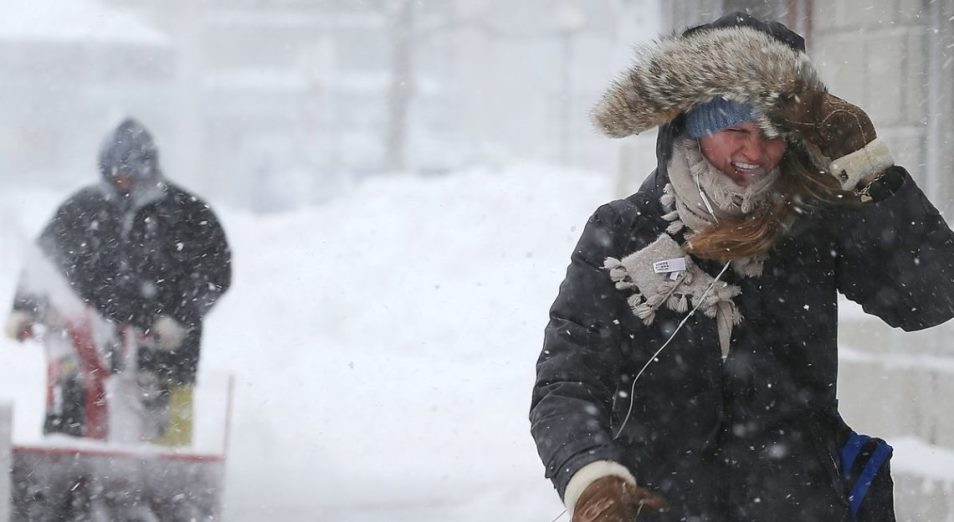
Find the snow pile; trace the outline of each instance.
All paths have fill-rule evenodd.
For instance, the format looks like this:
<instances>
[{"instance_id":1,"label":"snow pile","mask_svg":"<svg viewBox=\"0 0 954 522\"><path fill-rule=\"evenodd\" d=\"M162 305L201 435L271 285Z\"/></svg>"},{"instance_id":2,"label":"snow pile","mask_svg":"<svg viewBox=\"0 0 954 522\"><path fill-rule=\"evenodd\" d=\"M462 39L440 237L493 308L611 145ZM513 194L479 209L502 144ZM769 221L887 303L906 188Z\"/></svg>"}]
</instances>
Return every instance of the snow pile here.
<instances>
[{"instance_id":1,"label":"snow pile","mask_svg":"<svg viewBox=\"0 0 954 522\"><path fill-rule=\"evenodd\" d=\"M906 473L948 484L954 484L954 450L931 445L918 438L910 437L903 437L890 441L896 457L892 459L892 470L896 473Z\"/></svg>"},{"instance_id":2,"label":"snow pile","mask_svg":"<svg viewBox=\"0 0 954 522\"><path fill-rule=\"evenodd\" d=\"M309 211L261 219L238 215L225 218L236 253L236 284L211 322L203 367L230 367L238 373L237 410L227 507L231 520L249 516L255 501L263 511L293 509L301 518L358 520L407 519L458 520L537 520L540 514L556 516L562 508L542 474L528 431L529 394L547 310L582 224L597 205L609 198L609 180L597 175L559 172L544 167L528 166L497 172L467 172L437 179L401 178L373 180L348 198ZM269 495L250 497L248 491L269 491Z\"/></svg>"},{"instance_id":3,"label":"snow pile","mask_svg":"<svg viewBox=\"0 0 954 522\"><path fill-rule=\"evenodd\" d=\"M610 180L605 176L525 164L500 171L470 171L431 180L404 176L371 180L344 199L305 211L265 216L219 211L235 253L235 286L214 311L207 325L200 379L227 371L236 374L236 405L226 491L227 520L494 520L550 520L563 510L532 447L527 416L530 389L548 310L582 225L597 206L610 198ZM38 438L44 373L41 349L0 341L0 396L17 400L15 435L20 442ZM64 195L10 192L0 195L3 244L17 247L0 252L0 296L11 296L24 242L35 235Z\"/></svg>"}]
</instances>

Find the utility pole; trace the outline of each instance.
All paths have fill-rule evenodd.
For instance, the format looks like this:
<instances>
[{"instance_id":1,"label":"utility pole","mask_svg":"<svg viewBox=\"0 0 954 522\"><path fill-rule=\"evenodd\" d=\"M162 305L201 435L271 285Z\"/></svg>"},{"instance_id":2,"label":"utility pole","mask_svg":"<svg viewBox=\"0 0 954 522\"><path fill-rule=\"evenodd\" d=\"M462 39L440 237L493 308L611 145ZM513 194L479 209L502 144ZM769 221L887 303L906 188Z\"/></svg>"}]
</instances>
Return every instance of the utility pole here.
<instances>
[{"instance_id":1,"label":"utility pole","mask_svg":"<svg viewBox=\"0 0 954 522\"><path fill-rule=\"evenodd\" d=\"M388 101L388 115L385 158L386 162L385 168L392 170L402 170L405 166L409 106L414 93L414 63L413 59L414 47L414 0L398 0L397 11L392 20L392 39L393 47L391 80Z\"/></svg>"}]
</instances>

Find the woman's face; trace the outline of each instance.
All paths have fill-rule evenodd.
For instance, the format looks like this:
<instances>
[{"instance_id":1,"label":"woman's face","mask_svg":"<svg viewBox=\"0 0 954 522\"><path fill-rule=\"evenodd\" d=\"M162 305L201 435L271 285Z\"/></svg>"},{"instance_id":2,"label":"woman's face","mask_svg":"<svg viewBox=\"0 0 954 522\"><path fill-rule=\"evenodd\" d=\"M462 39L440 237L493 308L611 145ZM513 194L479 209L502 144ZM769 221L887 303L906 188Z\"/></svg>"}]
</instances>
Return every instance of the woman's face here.
<instances>
[{"instance_id":1,"label":"woman's face","mask_svg":"<svg viewBox=\"0 0 954 522\"><path fill-rule=\"evenodd\" d=\"M757 123L751 121L734 125L726 129L703 137L699 139L700 147L705 158L722 172L728 176L738 185L745 186L768 174L779 164L786 149L785 141L781 137L767 138Z\"/></svg>"}]
</instances>

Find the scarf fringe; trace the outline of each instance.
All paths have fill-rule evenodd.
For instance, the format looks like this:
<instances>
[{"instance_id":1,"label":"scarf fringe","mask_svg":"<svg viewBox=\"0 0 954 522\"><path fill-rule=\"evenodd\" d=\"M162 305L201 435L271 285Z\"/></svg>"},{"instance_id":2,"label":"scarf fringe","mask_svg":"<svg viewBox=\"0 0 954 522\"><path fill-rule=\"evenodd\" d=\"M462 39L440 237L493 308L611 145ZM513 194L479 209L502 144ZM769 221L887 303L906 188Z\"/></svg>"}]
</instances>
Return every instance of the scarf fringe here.
<instances>
[{"instance_id":1,"label":"scarf fringe","mask_svg":"<svg viewBox=\"0 0 954 522\"><path fill-rule=\"evenodd\" d=\"M777 175L777 169L768 177L772 180L763 182L766 188L761 188L744 196L728 191L724 186L722 190L715 190L709 185L717 185L712 183L704 183L706 193L712 192L721 194L717 196L710 195L718 206L727 204L731 206L740 206L743 212L747 212L764 203L764 198L754 198L754 194L760 194L773 183ZM679 197L670 181L664 186L662 195L659 199L664 212L663 219L670 222L666 229L667 234L675 235L687 229L698 232L688 225L680 213ZM692 140L683 140L675 144L677 155L680 151L688 165L690 175L699 176L701 180L710 179L714 176L725 176L717 173L705 172L713 168L698 150L698 148ZM744 277L758 277L762 275L764 262L768 256L754 256L731 260L731 266L736 273ZM712 222L696 223L697 227L712 225ZM732 201L742 198L740 205ZM687 203L683 201L681 206L685 207ZM671 169L670 176L675 173ZM692 218L698 222L698 217Z\"/></svg>"},{"instance_id":2,"label":"scarf fringe","mask_svg":"<svg viewBox=\"0 0 954 522\"><path fill-rule=\"evenodd\" d=\"M700 295L678 290L692 284L695 278L691 271L683 272L678 279L663 281L656 286L652 295L646 295L640 291L624 264L617 258L607 258L604 262L604 268L609 270L611 279L619 290L630 290L634 292L627 298L627 304L635 316L648 326L654 321L657 311L664 306L677 313L687 313L690 307L698 306ZM738 287L724 283L716 285L705 298L699 308L706 317L716 318L720 305L728 304L730 324L739 324L742 319L731 299L741 293Z\"/></svg>"}]
</instances>

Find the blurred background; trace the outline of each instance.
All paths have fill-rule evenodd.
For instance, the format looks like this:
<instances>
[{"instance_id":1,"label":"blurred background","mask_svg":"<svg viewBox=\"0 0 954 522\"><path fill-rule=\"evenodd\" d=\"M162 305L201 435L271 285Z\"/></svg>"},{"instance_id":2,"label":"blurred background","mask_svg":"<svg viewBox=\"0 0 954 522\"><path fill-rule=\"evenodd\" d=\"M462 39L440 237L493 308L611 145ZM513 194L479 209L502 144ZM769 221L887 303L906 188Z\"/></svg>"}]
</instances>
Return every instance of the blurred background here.
<instances>
[{"instance_id":1,"label":"blurred background","mask_svg":"<svg viewBox=\"0 0 954 522\"><path fill-rule=\"evenodd\" d=\"M588 112L640 42L738 10L781 21L806 37L809 53L833 93L865 108L897 157L946 216L954 209L954 0L521 0L0 0L0 303L12 296L24 248L67 194L98 179L95 162L100 141L125 115L139 118L155 135L166 176L205 198L220 216L234 248L236 282L206 326L200 376L236 375L236 413L227 471L225 514L227 520L553 520L563 510L535 455L526 418L534 369L548 310L585 218L601 203L632 193L655 165L653 135L612 141L596 133ZM894 446L899 520L954 521L954 351L949 324L924 333L900 335L846 302L843 308L840 394L845 417L857 430L887 438ZM45 363L39 346L0 341L0 396L15 401L14 441L39 438Z\"/></svg>"},{"instance_id":2,"label":"blurred background","mask_svg":"<svg viewBox=\"0 0 954 522\"><path fill-rule=\"evenodd\" d=\"M627 62L630 44L655 32L659 22L658 6L651 0L534 0L516 3L499 0L447 1L381 0L69 0L5 0L0 37L4 81L2 97L17 102L3 104L2 179L69 186L77 172L86 172L101 137L124 114L135 114L162 139L168 171L199 191L238 207L267 210L323 201L362 177L403 170L438 176L472 165L496 164L520 158L610 170L613 146L592 133L586 113L609 77Z\"/></svg>"}]
</instances>

